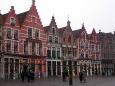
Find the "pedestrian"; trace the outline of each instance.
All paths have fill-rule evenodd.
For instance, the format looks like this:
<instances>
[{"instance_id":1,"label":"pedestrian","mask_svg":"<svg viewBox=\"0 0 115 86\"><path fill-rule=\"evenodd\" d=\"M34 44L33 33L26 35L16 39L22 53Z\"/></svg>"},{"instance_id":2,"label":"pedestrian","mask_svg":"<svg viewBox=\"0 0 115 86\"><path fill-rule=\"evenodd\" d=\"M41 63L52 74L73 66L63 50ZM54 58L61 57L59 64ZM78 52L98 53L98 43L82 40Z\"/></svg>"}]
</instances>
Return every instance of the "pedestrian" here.
<instances>
[{"instance_id":1,"label":"pedestrian","mask_svg":"<svg viewBox=\"0 0 115 86\"><path fill-rule=\"evenodd\" d=\"M84 84L86 81L86 73L87 72L83 71L83 78Z\"/></svg>"},{"instance_id":2,"label":"pedestrian","mask_svg":"<svg viewBox=\"0 0 115 86\"><path fill-rule=\"evenodd\" d=\"M21 73L21 79L23 83L24 81L24 76L25 74L23 70Z\"/></svg>"},{"instance_id":3,"label":"pedestrian","mask_svg":"<svg viewBox=\"0 0 115 86\"><path fill-rule=\"evenodd\" d=\"M65 72L62 72L63 81L66 81L66 76Z\"/></svg>"},{"instance_id":4,"label":"pedestrian","mask_svg":"<svg viewBox=\"0 0 115 86\"><path fill-rule=\"evenodd\" d=\"M27 79L29 83L31 79L31 73L29 69L27 72Z\"/></svg>"},{"instance_id":5,"label":"pedestrian","mask_svg":"<svg viewBox=\"0 0 115 86\"><path fill-rule=\"evenodd\" d=\"M83 72L79 72L79 79L82 84L83 78Z\"/></svg>"}]
</instances>

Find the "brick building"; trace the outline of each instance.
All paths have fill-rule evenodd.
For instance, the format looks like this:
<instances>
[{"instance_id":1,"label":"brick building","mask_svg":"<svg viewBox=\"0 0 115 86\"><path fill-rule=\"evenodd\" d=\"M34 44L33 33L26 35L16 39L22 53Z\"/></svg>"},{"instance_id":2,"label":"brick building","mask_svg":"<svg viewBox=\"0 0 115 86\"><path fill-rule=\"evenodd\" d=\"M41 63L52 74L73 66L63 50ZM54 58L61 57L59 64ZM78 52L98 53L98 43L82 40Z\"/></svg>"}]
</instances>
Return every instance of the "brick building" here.
<instances>
[{"instance_id":1,"label":"brick building","mask_svg":"<svg viewBox=\"0 0 115 86\"><path fill-rule=\"evenodd\" d=\"M32 4L29 10L25 12L18 14L16 14L13 6L12 5L10 11L6 14L0 14L0 27L1 33L0 46L1 52L0 62L1 60L0 67L0 77L2 78L6 78L10 79L18 78L18 76L23 68L23 65L25 65L29 68L35 72L35 74L38 74L39 72L43 75L45 75L46 71L46 64L47 46L47 39L45 31L42 24L38 13L35 5L35 1L33 0Z\"/></svg>"}]
</instances>

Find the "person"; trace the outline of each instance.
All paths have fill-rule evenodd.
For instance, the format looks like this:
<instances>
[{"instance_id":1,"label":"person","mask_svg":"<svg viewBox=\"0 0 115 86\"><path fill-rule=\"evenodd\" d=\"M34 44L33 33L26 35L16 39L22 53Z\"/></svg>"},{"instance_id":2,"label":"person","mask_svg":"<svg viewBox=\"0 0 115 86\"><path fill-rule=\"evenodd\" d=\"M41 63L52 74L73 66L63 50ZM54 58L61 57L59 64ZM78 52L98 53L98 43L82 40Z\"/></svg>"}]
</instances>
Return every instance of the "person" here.
<instances>
[{"instance_id":1,"label":"person","mask_svg":"<svg viewBox=\"0 0 115 86\"><path fill-rule=\"evenodd\" d=\"M86 73L87 72L83 71L83 78L84 84L86 81Z\"/></svg>"},{"instance_id":2,"label":"person","mask_svg":"<svg viewBox=\"0 0 115 86\"><path fill-rule=\"evenodd\" d=\"M79 79L82 84L83 78L83 72L79 72Z\"/></svg>"},{"instance_id":3,"label":"person","mask_svg":"<svg viewBox=\"0 0 115 86\"><path fill-rule=\"evenodd\" d=\"M66 81L66 76L64 70L62 73L63 81Z\"/></svg>"},{"instance_id":4,"label":"person","mask_svg":"<svg viewBox=\"0 0 115 86\"><path fill-rule=\"evenodd\" d=\"M24 71L22 71L21 74L21 79L23 83L24 81Z\"/></svg>"}]
</instances>

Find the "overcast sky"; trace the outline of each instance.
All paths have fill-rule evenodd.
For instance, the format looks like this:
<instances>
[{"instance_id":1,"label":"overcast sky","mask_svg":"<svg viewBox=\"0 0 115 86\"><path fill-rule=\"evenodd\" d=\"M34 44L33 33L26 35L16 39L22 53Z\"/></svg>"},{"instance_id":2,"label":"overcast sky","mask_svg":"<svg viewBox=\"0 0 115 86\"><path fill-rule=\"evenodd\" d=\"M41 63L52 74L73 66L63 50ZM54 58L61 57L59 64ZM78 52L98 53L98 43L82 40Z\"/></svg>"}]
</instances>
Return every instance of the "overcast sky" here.
<instances>
[{"instance_id":1,"label":"overcast sky","mask_svg":"<svg viewBox=\"0 0 115 86\"><path fill-rule=\"evenodd\" d=\"M76 30L81 28L83 22L85 26L88 33L90 33L94 27L96 30L96 32L99 32L100 29L103 32L111 32L115 31L115 0L34 0L37 2L35 3L38 10L38 12L40 16L43 26L45 26L49 25L52 15L54 15L57 23L58 27L62 27L67 25L66 24L69 16L69 21L70 19L71 23L72 30ZM29 10L30 7L32 3L32 0L0 0L0 9L2 14L7 13L10 9L11 6L13 6L15 7L16 13L20 13Z\"/></svg>"}]
</instances>

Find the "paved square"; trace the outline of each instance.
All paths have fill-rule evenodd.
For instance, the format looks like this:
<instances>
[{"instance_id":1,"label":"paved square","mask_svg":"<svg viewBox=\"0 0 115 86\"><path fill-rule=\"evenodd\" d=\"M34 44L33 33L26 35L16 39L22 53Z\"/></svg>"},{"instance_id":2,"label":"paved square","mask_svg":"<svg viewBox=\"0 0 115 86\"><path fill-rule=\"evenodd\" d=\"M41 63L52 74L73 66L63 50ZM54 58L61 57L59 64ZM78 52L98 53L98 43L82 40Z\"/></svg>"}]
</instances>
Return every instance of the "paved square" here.
<instances>
[{"instance_id":1,"label":"paved square","mask_svg":"<svg viewBox=\"0 0 115 86\"><path fill-rule=\"evenodd\" d=\"M51 78L47 79L39 79L41 80L37 79L33 82L28 83L27 81L23 82L22 82L18 80L5 80L7 81L3 80L0 80L0 86L69 86L69 82L68 81L64 82L63 82L61 78ZM86 83L80 83L78 78L74 79L73 82L73 86L115 86L115 77L89 77L88 76L87 81Z\"/></svg>"}]
</instances>

